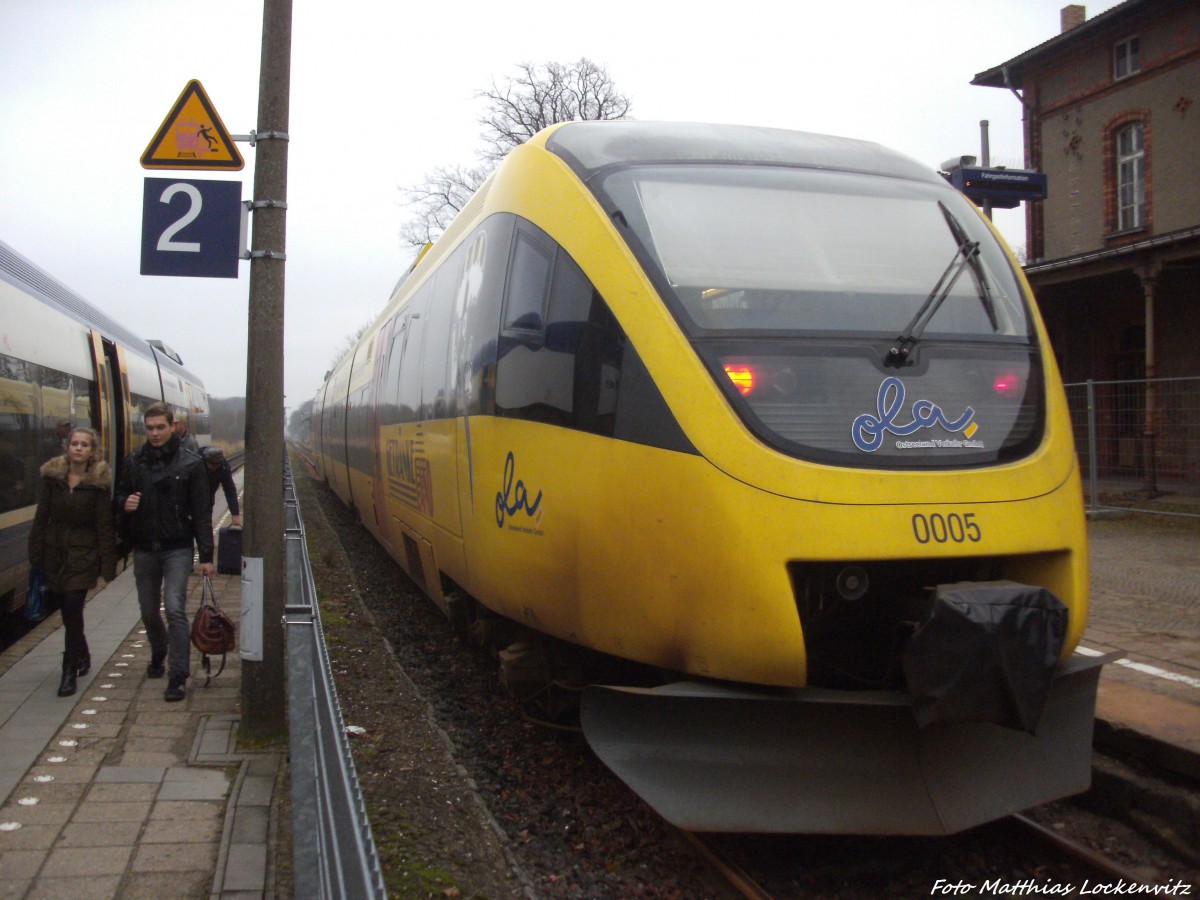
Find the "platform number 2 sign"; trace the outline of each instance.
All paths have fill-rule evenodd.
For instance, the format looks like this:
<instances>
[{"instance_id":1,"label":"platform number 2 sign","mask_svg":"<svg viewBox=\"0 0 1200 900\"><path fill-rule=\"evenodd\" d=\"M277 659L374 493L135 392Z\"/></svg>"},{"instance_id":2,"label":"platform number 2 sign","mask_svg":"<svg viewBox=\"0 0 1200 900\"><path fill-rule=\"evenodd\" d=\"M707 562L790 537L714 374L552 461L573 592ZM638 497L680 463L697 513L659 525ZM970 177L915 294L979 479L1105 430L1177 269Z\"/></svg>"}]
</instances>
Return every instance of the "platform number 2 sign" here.
<instances>
[{"instance_id":1,"label":"platform number 2 sign","mask_svg":"<svg viewBox=\"0 0 1200 900\"><path fill-rule=\"evenodd\" d=\"M153 275L237 278L242 243L241 230L241 182L159 178L144 178L141 254L141 275Z\"/></svg>"}]
</instances>

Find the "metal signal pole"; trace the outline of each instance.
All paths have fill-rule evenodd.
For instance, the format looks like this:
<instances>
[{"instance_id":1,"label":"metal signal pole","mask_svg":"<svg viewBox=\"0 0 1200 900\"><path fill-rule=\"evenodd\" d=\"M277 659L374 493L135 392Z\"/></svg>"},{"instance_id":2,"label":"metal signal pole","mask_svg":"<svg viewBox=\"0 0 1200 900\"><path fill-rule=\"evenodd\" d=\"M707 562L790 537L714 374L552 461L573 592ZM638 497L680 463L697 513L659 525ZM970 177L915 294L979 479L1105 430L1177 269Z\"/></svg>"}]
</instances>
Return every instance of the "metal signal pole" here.
<instances>
[{"instance_id":1,"label":"metal signal pole","mask_svg":"<svg viewBox=\"0 0 1200 900\"><path fill-rule=\"evenodd\" d=\"M244 552L243 618L249 601L260 601L261 621L248 624L261 630L261 659L251 660L243 653L241 694L243 735L272 738L287 734L284 632L282 622L285 600L283 463L284 451L283 348L287 172L292 0L264 0L257 132L252 137L257 149L254 177L248 334Z\"/></svg>"}]
</instances>

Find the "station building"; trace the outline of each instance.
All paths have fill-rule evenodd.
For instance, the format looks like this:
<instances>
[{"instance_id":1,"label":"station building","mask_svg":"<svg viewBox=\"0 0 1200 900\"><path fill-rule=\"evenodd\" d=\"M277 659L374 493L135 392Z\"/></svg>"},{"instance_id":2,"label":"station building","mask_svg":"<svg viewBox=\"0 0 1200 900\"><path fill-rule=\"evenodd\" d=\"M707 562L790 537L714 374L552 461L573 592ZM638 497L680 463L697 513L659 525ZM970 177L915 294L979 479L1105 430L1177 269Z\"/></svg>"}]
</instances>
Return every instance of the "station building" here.
<instances>
[{"instance_id":1,"label":"station building","mask_svg":"<svg viewBox=\"0 0 1200 900\"><path fill-rule=\"evenodd\" d=\"M1200 4L1192 0L1128 0L1089 20L1081 4L1062 8L1060 34L975 76L971 84L1011 91L1022 112L1026 168L1046 174L1048 196L1026 204L1026 274L1036 292L1066 383L1096 380L1123 384L1100 415L1101 451L1120 472L1197 482L1200 456L1200 413L1194 408L1195 390L1178 391L1162 380L1200 376Z\"/></svg>"}]
</instances>

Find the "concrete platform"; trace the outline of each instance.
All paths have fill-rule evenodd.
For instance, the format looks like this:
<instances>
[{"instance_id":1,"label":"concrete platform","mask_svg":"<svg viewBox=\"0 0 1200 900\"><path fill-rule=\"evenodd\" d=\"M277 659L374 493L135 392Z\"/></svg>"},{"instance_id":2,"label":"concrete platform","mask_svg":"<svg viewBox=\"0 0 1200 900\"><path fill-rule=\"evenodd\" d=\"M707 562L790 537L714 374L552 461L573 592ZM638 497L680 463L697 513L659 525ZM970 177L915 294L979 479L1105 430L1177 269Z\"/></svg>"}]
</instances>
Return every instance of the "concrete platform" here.
<instances>
[{"instance_id":1,"label":"concrete platform","mask_svg":"<svg viewBox=\"0 0 1200 900\"><path fill-rule=\"evenodd\" d=\"M130 568L88 601L84 618L94 666L71 698L57 698L63 635L56 614L2 656L0 683L0 813L0 897L262 897L271 894L270 843L274 828L271 815L281 754L240 754L235 747L241 684L239 655L229 654L224 671L206 688L195 649L186 700L168 704L162 696L168 680L146 678L150 652L138 611L133 572ZM217 575L213 583L219 604L236 620L240 611L241 576ZM199 591L199 576L191 576L188 608L193 611Z\"/></svg>"},{"instance_id":2,"label":"concrete platform","mask_svg":"<svg viewBox=\"0 0 1200 900\"><path fill-rule=\"evenodd\" d=\"M1200 782L1200 521L1157 518L1149 515L1094 519L1089 524L1092 606L1082 646L1096 653L1122 650L1126 657L1104 668L1097 700L1097 742L1118 748L1130 750Z\"/></svg>"},{"instance_id":3,"label":"concrete platform","mask_svg":"<svg viewBox=\"0 0 1200 900\"><path fill-rule=\"evenodd\" d=\"M168 703L163 696L168 680L145 677L151 651L140 620L132 565L90 597L85 605L85 629L94 665L72 697L58 698L64 635L57 612L0 656L0 898L201 898L273 897L273 803L279 799L276 785L283 762L283 753L237 753L236 742L241 690L241 658L229 653L224 671L206 687L199 654L193 648L186 700ZM237 622L240 617L241 575L218 575L212 580L218 604ZM189 613L199 605L200 577L189 578ZM218 496L214 525L227 520L223 496Z\"/></svg>"}]
</instances>

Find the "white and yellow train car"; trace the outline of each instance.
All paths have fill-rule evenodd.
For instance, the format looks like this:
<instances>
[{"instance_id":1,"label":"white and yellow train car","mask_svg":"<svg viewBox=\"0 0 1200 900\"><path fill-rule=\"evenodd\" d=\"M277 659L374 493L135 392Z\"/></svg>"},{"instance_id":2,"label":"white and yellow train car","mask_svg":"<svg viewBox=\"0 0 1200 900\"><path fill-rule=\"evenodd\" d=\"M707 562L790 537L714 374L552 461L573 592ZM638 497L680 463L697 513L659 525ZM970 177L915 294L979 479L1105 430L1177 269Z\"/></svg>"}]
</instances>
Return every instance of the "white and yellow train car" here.
<instances>
[{"instance_id":1,"label":"white and yellow train car","mask_svg":"<svg viewBox=\"0 0 1200 900\"><path fill-rule=\"evenodd\" d=\"M115 474L125 456L143 443L142 413L151 403L165 400L190 413L193 432L206 444L209 430L208 399L202 382L184 367L178 357L162 345L145 342L74 293L6 244L0 242L0 591L0 614L16 611L23 606L29 571L27 547L41 481L38 469L48 459L65 451L64 440L72 425L90 426L100 435L104 455Z\"/></svg>"},{"instance_id":2,"label":"white and yellow train car","mask_svg":"<svg viewBox=\"0 0 1200 900\"><path fill-rule=\"evenodd\" d=\"M499 650L506 678L521 694L604 679L584 691L582 726L599 756L669 819L699 830L947 833L1087 787L1097 665L1072 655L1088 617L1086 534L1077 466L1061 383L1032 294L1018 266L983 215L935 173L873 143L759 128L625 122L580 122L551 127L512 153L396 289L385 311L317 393L313 432L321 474L461 631Z\"/></svg>"}]
</instances>

